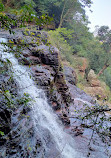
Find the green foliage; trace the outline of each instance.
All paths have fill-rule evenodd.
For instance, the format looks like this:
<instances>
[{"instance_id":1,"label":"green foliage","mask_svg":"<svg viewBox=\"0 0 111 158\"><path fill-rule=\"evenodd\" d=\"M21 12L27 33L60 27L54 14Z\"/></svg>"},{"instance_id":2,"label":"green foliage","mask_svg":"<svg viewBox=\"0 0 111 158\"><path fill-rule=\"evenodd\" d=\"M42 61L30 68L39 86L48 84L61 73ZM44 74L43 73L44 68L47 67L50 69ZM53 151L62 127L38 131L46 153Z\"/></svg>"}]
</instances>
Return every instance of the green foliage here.
<instances>
[{"instance_id":1,"label":"green foliage","mask_svg":"<svg viewBox=\"0 0 111 158\"><path fill-rule=\"evenodd\" d=\"M0 12L3 11L4 11L4 7L3 3L0 3Z\"/></svg>"},{"instance_id":2,"label":"green foliage","mask_svg":"<svg viewBox=\"0 0 111 158\"><path fill-rule=\"evenodd\" d=\"M1 12L0 13L0 18L1 28L3 28L7 30L9 30L10 34L11 33L13 32L11 28L11 25L15 25L16 22L7 16L5 13Z\"/></svg>"},{"instance_id":3,"label":"green foliage","mask_svg":"<svg viewBox=\"0 0 111 158\"><path fill-rule=\"evenodd\" d=\"M16 100L19 105L23 105L24 103L24 106L28 106L28 103L33 100L31 99L28 93L24 93L23 97L21 97L21 98Z\"/></svg>"},{"instance_id":4,"label":"green foliage","mask_svg":"<svg viewBox=\"0 0 111 158\"><path fill-rule=\"evenodd\" d=\"M29 105L28 103L32 100L28 94L24 93L24 95L19 97L19 99L17 98L12 94L11 94L10 90L4 90L6 91L2 91L0 92L2 95L2 97L3 95L6 102L6 106L11 109L16 109L18 105L30 106Z\"/></svg>"},{"instance_id":5,"label":"green foliage","mask_svg":"<svg viewBox=\"0 0 111 158\"><path fill-rule=\"evenodd\" d=\"M111 57L111 31L108 26L101 26L98 30L97 38L98 38L101 43L101 47L103 48L105 54L105 58L107 62L107 63L111 63L111 59L110 61Z\"/></svg>"},{"instance_id":6,"label":"green foliage","mask_svg":"<svg viewBox=\"0 0 111 158\"><path fill-rule=\"evenodd\" d=\"M18 0L20 1L12 0L2 0L2 1L5 6L5 10L7 11L11 8L16 9L20 9L24 4L28 5L32 4L34 7L35 3L34 4L33 0Z\"/></svg>"},{"instance_id":7,"label":"green foliage","mask_svg":"<svg viewBox=\"0 0 111 158\"><path fill-rule=\"evenodd\" d=\"M104 64L105 59L105 55L103 49L102 50L101 45L99 41L94 39L90 42L89 47L90 45L87 56L89 59L89 68L92 69L97 73L98 73L103 66Z\"/></svg>"},{"instance_id":8,"label":"green foliage","mask_svg":"<svg viewBox=\"0 0 111 158\"><path fill-rule=\"evenodd\" d=\"M0 135L3 136L5 135L4 132L0 131Z\"/></svg>"},{"instance_id":9,"label":"green foliage","mask_svg":"<svg viewBox=\"0 0 111 158\"><path fill-rule=\"evenodd\" d=\"M59 0L61 1L55 0L42 0L44 1L38 0L34 0L34 1L36 5L36 7L35 8L39 15L43 14L47 14L52 17L53 15L54 19L55 24L56 22L56 27L60 26L59 25L63 26L67 25L65 24L71 22L72 19L73 21L74 14L76 14L78 12L85 15L84 6L88 6L88 8L91 3L91 0L83 0L79 1L73 0Z\"/></svg>"},{"instance_id":10,"label":"green foliage","mask_svg":"<svg viewBox=\"0 0 111 158\"><path fill-rule=\"evenodd\" d=\"M74 22L73 25L74 23L73 28L71 25L70 29L64 28L60 28L55 30L57 31L51 31L49 32L50 36L52 39L50 40L54 46L55 45L62 53L63 58L64 58L71 63L70 64L74 66L75 61L74 60L73 55L76 55L80 57L85 57L89 59L89 69L92 69L96 71L94 72L99 72L102 67L104 64L105 58L106 60L106 55L105 55L103 50L99 41L95 39L91 33L89 33L87 26L81 23Z\"/></svg>"},{"instance_id":11,"label":"green foliage","mask_svg":"<svg viewBox=\"0 0 111 158\"><path fill-rule=\"evenodd\" d=\"M66 39L67 38L71 38L71 31L66 29L67 28L59 28L54 31L49 31L50 38L49 36L49 38L52 44L53 45L57 47L61 52L62 57L65 57L67 60L68 61L72 63L73 63L73 59L72 59L71 55L73 51L72 47L69 45Z\"/></svg>"},{"instance_id":12,"label":"green foliage","mask_svg":"<svg viewBox=\"0 0 111 158\"><path fill-rule=\"evenodd\" d=\"M93 39L93 36L89 31L86 24L84 24L80 21L76 20L78 21L75 20L70 27L71 30L73 30L72 37L71 41L69 38L68 43L73 47L74 51L73 54L75 54L79 56L86 57L89 52L88 52L90 48L90 44Z\"/></svg>"},{"instance_id":13,"label":"green foliage","mask_svg":"<svg viewBox=\"0 0 111 158\"><path fill-rule=\"evenodd\" d=\"M9 30L10 33L14 33L12 29L12 27L17 27L19 23L20 26L18 27L25 27L27 23L32 23L39 26L49 24L52 22L53 18L51 18L47 15L44 14L39 17L36 14L36 13L33 8L33 3L29 3L28 5L28 3L22 6L21 9L18 10L14 9L10 10L12 11L10 12L16 16L16 19L14 19L3 12L3 6L4 6L1 2L0 4L1 8L0 13L0 18L1 28L8 30Z\"/></svg>"},{"instance_id":14,"label":"green foliage","mask_svg":"<svg viewBox=\"0 0 111 158\"><path fill-rule=\"evenodd\" d=\"M5 83L1 83L0 92L0 99L1 97L4 101L3 105L4 103L4 107L5 106L10 109L16 109L18 105L30 106L29 105L28 103L32 100L28 94L26 93L25 92L23 96L16 96L16 94L12 93L13 89L11 89L9 85L12 85L14 81L13 78L13 71L10 69L11 65L10 65L11 63L7 60L5 61L0 61L0 72L4 75L8 75L9 77L7 79L6 83L4 82Z\"/></svg>"},{"instance_id":15,"label":"green foliage","mask_svg":"<svg viewBox=\"0 0 111 158\"><path fill-rule=\"evenodd\" d=\"M73 0L59 0L61 1L55 0L30 0L18 0L20 1L12 0L4 0L3 3L4 4L7 11L8 11L11 9L9 8L17 10L22 8L22 7L26 5L28 6L32 5L34 9L35 9L37 14L40 16L43 14L48 15L52 17L54 17L54 21L55 21L57 28L59 25L63 26L67 23L71 22L71 19L72 21L74 16L77 12L79 13L84 17L85 17L85 13L84 6L86 6L90 7L91 2L92 4L91 0L79 0L81 1ZM3 6L2 4L1 9Z\"/></svg>"},{"instance_id":16,"label":"green foliage","mask_svg":"<svg viewBox=\"0 0 111 158\"><path fill-rule=\"evenodd\" d=\"M98 30L98 36L99 40L104 42L110 40L106 37L108 37L110 32L109 31L109 27L107 26L101 26Z\"/></svg>"},{"instance_id":17,"label":"green foliage","mask_svg":"<svg viewBox=\"0 0 111 158\"><path fill-rule=\"evenodd\" d=\"M111 66L109 67L104 71L103 75L103 79L110 88L111 90Z\"/></svg>"}]
</instances>

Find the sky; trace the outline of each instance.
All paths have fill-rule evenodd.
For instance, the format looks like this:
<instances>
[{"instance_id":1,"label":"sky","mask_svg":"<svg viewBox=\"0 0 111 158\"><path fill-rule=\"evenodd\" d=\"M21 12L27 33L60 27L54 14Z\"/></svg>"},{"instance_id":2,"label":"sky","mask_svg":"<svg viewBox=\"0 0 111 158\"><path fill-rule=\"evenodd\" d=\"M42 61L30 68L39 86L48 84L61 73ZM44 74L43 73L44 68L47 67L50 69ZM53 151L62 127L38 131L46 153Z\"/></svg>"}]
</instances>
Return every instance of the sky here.
<instances>
[{"instance_id":1,"label":"sky","mask_svg":"<svg viewBox=\"0 0 111 158\"><path fill-rule=\"evenodd\" d=\"M90 9L94 12L91 13L87 7L86 9L86 14L88 15L89 19L89 21L92 23L88 25L90 27L90 31L93 32L94 32L95 28L96 25L103 26L103 25L108 26L109 26L110 30L111 28L111 0L92 0L93 2L93 3Z\"/></svg>"}]
</instances>

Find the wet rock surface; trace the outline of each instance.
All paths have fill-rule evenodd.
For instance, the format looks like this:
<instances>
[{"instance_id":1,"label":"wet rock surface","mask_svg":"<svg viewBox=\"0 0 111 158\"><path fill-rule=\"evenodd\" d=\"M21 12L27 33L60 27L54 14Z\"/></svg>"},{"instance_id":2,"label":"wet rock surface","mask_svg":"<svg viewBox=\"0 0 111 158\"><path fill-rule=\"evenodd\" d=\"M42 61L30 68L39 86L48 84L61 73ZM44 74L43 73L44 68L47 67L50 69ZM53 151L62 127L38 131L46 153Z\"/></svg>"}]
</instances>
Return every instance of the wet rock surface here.
<instances>
[{"instance_id":1,"label":"wet rock surface","mask_svg":"<svg viewBox=\"0 0 111 158\"><path fill-rule=\"evenodd\" d=\"M68 81L70 84L75 85L77 84L77 76L75 71L73 71L75 70L70 67L66 66L64 66L64 74L67 82Z\"/></svg>"},{"instance_id":2,"label":"wet rock surface","mask_svg":"<svg viewBox=\"0 0 111 158\"><path fill-rule=\"evenodd\" d=\"M10 93L14 98L13 100L16 104L13 105L13 107L8 106L4 103L5 97L0 98L0 119L2 123L2 127L0 130L3 132L0 138L0 157L3 158L29 158L35 157L40 158L38 157L52 158L60 155L60 154L50 132L42 127L43 126L38 126L38 129L35 130L34 124L32 118L33 114L30 106L25 106L24 103L19 104L16 99L20 101L22 98L18 95L18 91L17 87L18 87L14 81L10 84L7 80L11 78L8 71L6 71L4 75L1 72L0 85L4 86L6 91ZM26 66L30 69L32 73L32 77L36 85L39 86L45 90L47 95L49 98L50 105L56 104L56 108L53 107L54 110L64 108L64 115L65 119L63 119L63 110L58 114L61 119L65 123L70 124L69 120L66 115L67 111L65 98L64 99L65 92L68 88L66 86L63 88L64 83L58 83L62 85L62 89L59 93L60 87L56 85L57 83L56 78L56 74L59 74L61 72L60 67L60 63L58 55L58 50L51 46L49 47L44 45L44 43L40 44L39 46L31 43L31 38L27 39L28 44L23 51L21 55L17 57L20 64L24 64ZM10 39L16 43L23 37L20 30L16 36L10 35L4 31L0 32L0 37ZM61 82L64 81L62 77ZM4 89L1 86L0 89ZM56 93L53 96L52 93ZM60 80L61 77L58 75ZM6 70L10 69L8 68L8 66ZM52 90L55 89L55 92ZM3 68L4 71L4 65ZM56 95L56 100L55 98ZM45 148L44 146L45 143Z\"/></svg>"},{"instance_id":3,"label":"wet rock surface","mask_svg":"<svg viewBox=\"0 0 111 158\"><path fill-rule=\"evenodd\" d=\"M94 128L94 124L90 122L90 120L85 122L78 118L79 113L76 111L83 111L87 105L89 107L93 107L97 104L95 100L90 96L86 94L86 93L75 86L69 83L68 82L68 86L70 91L71 96L74 100L75 101L71 104L70 105L69 110L70 126L67 126L65 130L67 132L71 134L75 141L76 145L76 150L84 154L82 155L86 157L97 158L109 158L111 155L111 147L109 146L106 147L106 144L95 130L94 134L93 131ZM111 124L108 123L109 128L111 125ZM92 134L93 132L93 134L93 138L91 140ZM107 140L106 142L111 140L108 138L109 140L105 139ZM87 124L88 122L88 126ZM90 146L89 144L90 142ZM84 114L85 116L85 113ZM81 116L82 118L82 115Z\"/></svg>"},{"instance_id":4,"label":"wet rock surface","mask_svg":"<svg viewBox=\"0 0 111 158\"><path fill-rule=\"evenodd\" d=\"M0 73L0 158L35 158L44 157L48 158L55 157L59 154L59 152L56 148L55 143L49 131L46 129L38 125L38 129L35 130L33 119L33 113L31 107L28 105L26 106L23 101L23 98L18 94L18 90L17 85L14 81L13 78L10 78L12 74L8 67L7 66L6 67L4 62L0 62L0 70L4 71ZM47 148L43 147L45 143ZM42 138L41 136L42 133Z\"/></svg>"},{"instance_id":5,"label":"wet rock surface","mask_svg":"<svg viewBox=\"0 0 111 158\"><path fill-rule=\"evenodd\" d=\"M94 141L91 145L91 148L88 148L88 144L90 140L91 136L92 130L91 128L83 127L81 124L83 123L78 119L73 117L75 114L75 109L82 109L84 104L88 104L90 106L94 106L95 102L92 97L88 96L86 93L75 86L77 82L76 74L72 68L65 66L62 68L59 56L59 51L51 45L46 47L47 39L47 34L43 32L44 33L39 32L35 32L33 36L38 37L43 34L42 39L39 44L35 44L37 41L36 37L32 43L32 37L28 36L32 32L28 32L27 36L22 34L21 30L17 32L16 36L14 35L10 35L4 31L0 31L0 37L9 39L13 39L17 42L18 39L24 39L28 44L22 52L21 56L18 57L19 63L23 64L28 67L32 73L32 77L36 85L41 88L45 91L50 105L55 111L58 116L62 121L64 125L69 125L65 127L65 131L71 134L75 141L76 146L75 147L78 152L82 153L85 158L89 153L89 157L94 158L108 158L104 144L96 132L94 136ZM49 131L40 126L35 130L32 118L33 114L30 106L26 106L23 104L17 104L16 108L12 107L12 109L6 106L6 102L5 104L3 96L0 100L0 118L3 123L3 127L0 127L0 131L3 131L3 128L5 129L4 132L5 135L0 137L0 154L1 158L37 158L41 157L48 158L55 158L59 153L54 141ZM11 93L15 96L18 96L16 83L13 80L9 85L8 80L10 77L7 71L3 74L0 74L0 90L3 89L3 85L8 89L12 89ZM45 143L47 147L47 152L44 146ZM20 96L17 98L19 99L22 97ZM41 135L41 130L42 132L42 138ZM8 126L6 125L8 121Z\"/></svg>"}]
</instances>

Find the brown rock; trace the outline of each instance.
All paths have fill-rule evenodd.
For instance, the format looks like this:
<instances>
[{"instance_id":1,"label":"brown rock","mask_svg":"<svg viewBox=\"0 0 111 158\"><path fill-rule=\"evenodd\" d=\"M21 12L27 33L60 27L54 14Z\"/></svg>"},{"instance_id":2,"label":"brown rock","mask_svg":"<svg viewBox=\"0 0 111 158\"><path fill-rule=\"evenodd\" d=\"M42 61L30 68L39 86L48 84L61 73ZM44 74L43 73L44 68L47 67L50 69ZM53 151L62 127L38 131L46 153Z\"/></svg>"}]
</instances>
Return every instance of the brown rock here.
<instances>
[{"instance_id":1,"label":"brown rock","mask_svg":"<svg viewBox=\"0 0 111 158\"><path fill-rule=\"evenodd\" d=\"M100 81L98 80L90 80L90 83L91 87L99 87L100 85Z\"/></svg>"},{"instance_id":2,"label":"brown rock","mask_svg":"<svg viewBox=\"0 0 111 158\"><path fill-rule=\"evenodd\" d=\"M91 87L100 87L100 82L97 77L97 76L94 71L94 70L91 69L88 74L88 80Z\"/></svg>"}]
</instances>

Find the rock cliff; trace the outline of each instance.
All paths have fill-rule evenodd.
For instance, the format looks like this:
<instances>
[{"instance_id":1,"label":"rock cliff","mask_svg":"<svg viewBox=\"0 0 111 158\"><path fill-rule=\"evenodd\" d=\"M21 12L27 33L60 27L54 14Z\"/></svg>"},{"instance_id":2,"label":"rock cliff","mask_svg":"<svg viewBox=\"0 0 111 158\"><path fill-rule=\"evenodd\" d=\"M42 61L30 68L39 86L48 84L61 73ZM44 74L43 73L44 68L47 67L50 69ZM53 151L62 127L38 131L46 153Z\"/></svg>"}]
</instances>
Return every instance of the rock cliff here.
<instances>
[{"instance_id":1,"label":"rock cliff","mask_svg":"<svg viewBox=\"0 0 111 158\"><path fill-rule=\"evenodd\" d=\"M80 152L85 158L89 152L89 149L87 148L88 142L90 139L89 133L93 130L92 129L86 128L81 127L81 121L72 117L75 113L75 109L79 109L84 107L83 105L86 103L91 106L95 105L94 104L93 98L92 98L76 87L77 80L75 71L71 68L67 66L61 65L61 58L59 50L51 45L48 41L48 33L41 31L36 31L38 32L16 30L16 35L10 35L5 31L2 30L0 33L0 38L4 38L8 39L9 45L9 49L13 47L10 46L11 42L17 48L15 52L13 52L18 59L19 63L25 66L30 69L31 75L36 86L43 89L48 99L48 102L65 126L65 131L71 134L74 138L77 145L76 150ZM0 59L0 116L0 131L4 132L0 134L0 154L1 158L37 158L41 157L48 158L56 158L57 154L61 158L60 153L56 145L52 136L48 130L40 126L38 132L34 130L34 125L32 119L32 115L33 115L31 107L24 104L28 101L27 95L21 96L18 92L17 87L17 83L13 79L13 74L10 69L11 65L4 62ZM100 143L92 145L94 149L91 148L90 154L92 158L100 157L105 158L109 158L105 153L105 148L100 146L102 142L95 133L96 140ZM48 152L46 152L44 146L44 142L48 148ZM42 131L42 138L41 140L40 131ZM21 51L20 45L24 46ZM20 54L17 53L18 47ZM78 156L77 158L83 158Z\"/></svg>"}]
</instances>

